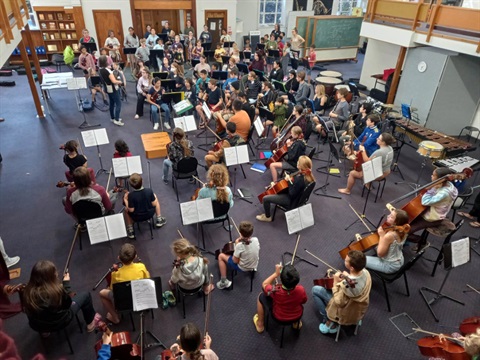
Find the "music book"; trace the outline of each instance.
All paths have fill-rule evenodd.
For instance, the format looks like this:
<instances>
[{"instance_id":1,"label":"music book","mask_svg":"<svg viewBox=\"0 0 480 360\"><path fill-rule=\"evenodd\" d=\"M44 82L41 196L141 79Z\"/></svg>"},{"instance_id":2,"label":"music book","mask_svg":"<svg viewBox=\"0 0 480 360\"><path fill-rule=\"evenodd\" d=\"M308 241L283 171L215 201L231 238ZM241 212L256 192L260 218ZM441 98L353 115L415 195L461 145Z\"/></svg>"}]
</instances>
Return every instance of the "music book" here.
<instances>
[{"instance_id":1,"label":"music book","mask_svg":"<svg viewBox=\"0 0 480 360\"><path fill-rule=\"evenodd\" d=\"M180 115L189 110L193 108L193 106L189 100L187 99L186 99L177 103L172 106L177 115Z\"/></svg>"},{"instance_id":2,"label":"music book","mask_svg":"<svg viewBox=\"0 0 480 360\"><path fill-rule=\"evenodd\" d=\"M260 154L260 159L268 159L272 157L273 153L272 151L261 151Z\"/></svg>"},{"instance_id":3,"label":"music book","mask_svg":"<svg viewBox=\"0 0 480 360\"><path fill-rule=\"evenodd\" d=\"M180 204L180 207L183 225L187 225L205 221L210 220L214 218L212 203L211 198L207 198L203 199L200 199L183 203Z\"/></svg>"},{"instance_id":4,"label":"music book","mask_svg":"<svg viewBox=\"0 0 480 360\"><path fill-rule=\"evenodd\" d=\"M364 184L370 183L372 181L382 176L383 175L382 162L382 157L377 157L373 159L362 164L363 176Z\"/></svg>"},{"instance_id":5,"label":"music book","mask_svg":"<svg viewBox=\"0 0 480 360\"><path fill-rule=\"evenodd\" d=\"M95 244L128 236L127 235L126 228L123 214L114 214L116 215L111 215L93 219L86 221L87 228L91 245Z\"/></svg>"},{"instance_id":6,"label":"music book","mask_svg":"<svg viewBox=\"0 0 480 360\"><path fill-rule=\"evenodd\" d=\"M238 146L224 148L224 155L227 168L229 166L241 164L250 162L249 161L248 145L242 145Z\"/></svg>"},{"instance_id":7,"label":"music book","mask_svg":"<svg viewBox=\"0 0 480 360\"><path fill-rule=\"evenodd\" d=\"M254 171L256 171L264 174L267 169L265 165L260 163L254 163L250 169Z\"/></svg>"},{"instance_id":8,"label":"music book","mask_svg":"<svg viewBox=\"0 0 480 360\"><path fill-rule=\"evenodd\" d=\"M133 306L133 311L140 311L148 309L158 309L158 304L156 294L155 282L151 279L142 279L138 280L132 280L131 283Z\"/></svg>"},{"instance_id":9,"label":"music book","mask_svg":"<svg viewBox=\"0 0 480 360\"><path fill-rule=\"evenodd\" d=\"M288 233L291 234L296 233L306 228L314 225L314 220L312 207L311 202L301 207L285 212L286 219L287 223Z\"/></svg>"},{"instance_id":10,"label":"music book","mask_svg":"<svg viewBox=\"0 0 480 360\"><path fill-rule=\"evenodd\" d=\"M457 240L443 246L443 250L445 258L444 265L446 269L450 268L450 267L454 268L464 264L470 261L470 241L469 237Z\"/></svg>"},{"instance_id":11,"label":"music book","mask_svg":"<svg viewBox=\"0 0 480 360\"><path fill-rule=\"evenodd\" d=\"M174 118L174 122L175 126L176 127L180 128L186 132L190 131L194 131L197 130L197 126L193 115L188 115L190 116L178 117Z\"/></svg>"},{"instance_id":12,"label":"music book","mask_svg":"<svg viewBox=\"0 0 480 360\"><path fill-rule=\"evenodd\" d=\"M134 173L142 174L142 167L141 160L140 156L133 156L131 157L113 158L112 161L113 169L115 177L127 177Z\"/></svg>"},{"instance_id":13,"label":"music book","mask_svg":"<svg viewBox=\"0 0 480 360\"><path fill-rule=\"evenodd\" d=\"M105 128L101 128L101 129L90 130L84 131L81 132L85 147L90 147L100 145L108 144L109 142L108 136Z\"/></svg>"},{"instance_id":14,"label":"music book","mask_svg":"<svg viewBox=\"0 0 480 360\"><path fill-rule=\"evenodd\" d=\"M205 100L202 104L202 108L206 117L208 118L206 119L211 119L212 114L211 113L210 108L209 108L207 103Z\"/></svg>"},{"instance_id":15,"label":"music book","mask_svg":"<svg viewBox=\"0 0 480 360\"><path fill-rule=\"evenodd\" d=\"M264 126L261 120L260 116L257 116L257 117L254 122L254 124L258 137L261 137L264 131Z\"/></svg>"},{"instance_id":16,"label":"music book","mask_svg":"<svg viewBox=\"0 0 480 360\"><path fill-rule=\"evenodd\" d=\"M74 77L70 78L67 78L66 80L67 88L68 90L72 90L87 89L87 85L86 78L84 77Z\"/></svg>"}]
</instances>

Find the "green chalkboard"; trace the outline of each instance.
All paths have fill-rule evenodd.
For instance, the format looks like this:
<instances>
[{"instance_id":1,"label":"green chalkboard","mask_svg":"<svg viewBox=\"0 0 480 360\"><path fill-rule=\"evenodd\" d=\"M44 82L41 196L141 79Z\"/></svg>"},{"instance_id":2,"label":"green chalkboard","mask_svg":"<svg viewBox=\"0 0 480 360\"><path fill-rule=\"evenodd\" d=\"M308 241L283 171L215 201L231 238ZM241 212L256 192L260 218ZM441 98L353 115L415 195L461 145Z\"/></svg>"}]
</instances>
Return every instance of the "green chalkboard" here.
<instances>
[{"instance_id":1,"label":"green chalkboard","mask_svg":"<svg viewBox=\"0 0 480 360\"><path fill-rule=\"evenodd\" d=\"M296 20L296 25L298 34L303 38L305 38L306 34L307 24L309 18L307 17L297 17Z\"/></svg>"},{"instance_id":2,"label":"green chalkboard","mask_svg":"<svg viewBox=\"0 0 480 360\"><path fill-rule=\"evenodd\" d=\"M306 48L310 46L315 38L314 33L314 29L315 19L313 18L309 18L308 21L307 30L308 28L308 36L304 38L306 39L305 46Z\"/></svg>"},{"instance_id":3,"label":"green chalkboard","mask_svg":"<svg viewBox=\"0 0 480 360\"><path fill-rule=\"evenodd\" d=\"M362 17L346 17L336 18L332 16L329 16L324 18L320 17L315 17L315 35L314 42L316 48L331 48L354 47L358 46L360 31L363 19Z\"/></svg>"}]
</instances>

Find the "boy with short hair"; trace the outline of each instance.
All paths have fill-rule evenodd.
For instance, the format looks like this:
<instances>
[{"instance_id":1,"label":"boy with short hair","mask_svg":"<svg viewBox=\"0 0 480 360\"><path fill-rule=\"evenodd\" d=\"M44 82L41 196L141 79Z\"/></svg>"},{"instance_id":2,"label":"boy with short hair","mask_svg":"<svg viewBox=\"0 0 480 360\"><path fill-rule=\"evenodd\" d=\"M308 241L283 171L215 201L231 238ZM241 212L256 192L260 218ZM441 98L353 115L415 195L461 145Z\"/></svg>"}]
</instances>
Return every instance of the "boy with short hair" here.
<instances>
[{"instance_id":1,"label":"boy with short hair","mask_svg":"<svg viewBox=\"0 0 480 360\"><path fill-rule=\"evenodd\" d=\"M241 271L252 271L257 269L259 258L260 243L257 237L252 237L254 228L253 224L248 221L242 221L239 226L240 237L235 240L234 252L232 256L223 253L219 254L218 261L221 279L217 284L217 288L222 289L226 289L231 286L232 282L227 279L227 269L228 267L234 270Z\"/></svg>"},{"instance_id":2,"label":"boy with short hair","mask_svg":"<svg viewBox=\"0 0 480 360\"><path fill-rule=\"evenodd\" d=\"M299 273L293 265L287 265L282 269L282 264L276 264L274 273L264 281L262 285L263 291L259 296L257 302L257 314L254 315L253 320L257 332L261 334L264 330L264 322L265 312L271 309L274 317L280 321L291 321L302 318L303 310L303 306L307 301L307 296L304 287L298 284L300 280ZM280 276L281 284L274 285L274 280ZM302 322L299 320L296 326L297 330L301 328Z\"/></svg>"},{"instance_id":3,"label":"boy with short hair","mask_svg":"<svg viewBox=\"0 0 480 360\"><path fill-rule=\"evenodd\" d=\"M159 228L166 224L166 219L161 216L161 211L159 202L156 195L153 193L152 189L143 187L143 179L139 174L133 173L129 179L129 183L133 190L132 192L126 192L123 199L125 206L124 216L127 224L127 235L129 239L135 239L135 234L133 224L136 221L142 221L146 218L151 218L155 213L156 217L156 221L155 226Z\"/></svg>"},{"instance_id":4,"label":"boy with short hair","mask_svg":"<svg viewBox=\"0 0 480 360\"><path fill-rule=\"evenodd\" d=\"M137 253L134 245L125 242L120 249L118 259L121 261L122 265L117 271L111 271L111 279L109 287L100 291L100 297L103 305L107 311L106 317L111 323L118 324L120 320L119 316L115 309L113 301L113 294L112 290L114 284L122 282L143 279L149 278L150 275L144 264L139 262L133 264L133 262L137 257Z\"/></svg>"}]
</instances>

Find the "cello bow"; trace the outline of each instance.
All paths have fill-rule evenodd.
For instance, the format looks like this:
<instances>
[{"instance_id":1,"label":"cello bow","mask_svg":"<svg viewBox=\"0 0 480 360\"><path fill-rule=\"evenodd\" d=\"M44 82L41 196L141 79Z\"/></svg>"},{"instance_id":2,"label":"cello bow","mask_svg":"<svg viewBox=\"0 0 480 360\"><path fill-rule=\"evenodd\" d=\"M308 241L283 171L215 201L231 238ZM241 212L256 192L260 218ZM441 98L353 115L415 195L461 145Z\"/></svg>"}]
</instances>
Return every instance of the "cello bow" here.
<instances>
[{"instance_id":1,"label":"cello bow","mask_svg":"<svg viewBox=\"0 0 480 360\"><path fill-rule=\"evenodd\" d=\"M359 214L358 213L349 202L349 206L358 218L363 224L367 229L369 232L373 232L372 231L363 219L361 215Z\"/></svg>"},{"instance_id":2,"label":"cello bow","mask_svg":"<svg viewBox=\"0 0 480 360\"><path fill-rule=\"evenodd\" d=\"M204 333L204 337L206 337L208 333L209 318L211 305L211 295L212 291L209 291L208 295L207 296L207 305L205 319ZM213 274L210 274L209 287L210 289L210 285L213 285Z\"/></svg>"},{"instance_id":3,"label":"cello bow","mask_svg":"<svg viewBox=\"0 0 480 360\"><path fill-rule=\"evenodd\" d=\"M80 231L80 225L78 225L72 242L71 245L67 259L63 274L64 275L68 273L69 264L72 256L74 247L78 236Z\"/></svg>"},{"instance_id":4,"label":"cello bow","mask_svg":"<svg viewBox=\"0 0 480 360\"><path fill-rule=\"evenodd\" d=\"M297 235L296 243L290 264L291 265L293 266L294 265L294 261L296 256L297 249L298 247L301 234L299 232Z\"/></svg>"}]
</instances>

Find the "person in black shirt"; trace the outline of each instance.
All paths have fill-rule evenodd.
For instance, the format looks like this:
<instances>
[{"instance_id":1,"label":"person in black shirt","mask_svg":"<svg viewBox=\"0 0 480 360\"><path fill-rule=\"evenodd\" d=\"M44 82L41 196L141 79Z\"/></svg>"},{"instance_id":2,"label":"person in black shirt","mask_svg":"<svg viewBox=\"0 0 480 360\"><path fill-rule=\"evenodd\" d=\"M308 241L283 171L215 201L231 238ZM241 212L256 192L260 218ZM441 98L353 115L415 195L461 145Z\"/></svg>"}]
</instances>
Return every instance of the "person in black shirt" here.
<instances>
[{"instance_id":1,"label":"person in black shirt","mask_svg":"<svg viewBox=\"0 0 480 360\"><path fill-rule=\"evenodd\" d=\"M258 95L261 91L261 83L258 79L256 73L252 71L251 70L248 74L247 81L244 86L245 87L245 91L248 99L252 99L256 100L258 96Z\"/></svg>"},{"instance_id":2,"label":"person in black shirt","mask_svg":"<svg viewBox=\"0 0 480 360\"><path fill-rule=\"evenodd\" d=\"M356 139L362 134L366 127L366 120L372 109L372 103L364 103L360 106L359 113L353 118L355 119L347 121L347 130L340 130L337 134L339 141L342 150L345 145L345 143L352 139L352 131Z\"/></svg>"},{"instance_id":3,"label":"person in black shirt","mask_svg":"<svg viewBox=\"0 0 480 360\"><path fill-rule=\"evenodd\" d=\"M275 60L273 64L273 68L269 76L270 81L274 80L279 82L283 82L284 74L281 64L282 63L278 60Z\"/></svg>"},{"instance_id":4,"label":"person in black shirt","mask_svg":"<svg viewBox=\"0 0 480 360\"><path fill-rule=\"evenodd\" d=\"M285 88L288 92L293 94L293 93L297 92L299 87L299 83L296 78L296 71L294 70L290 70L287 82L285 84Z\"/></svg>"},{"instance_id":5,"label":"person in black shirt","mask_svg":"<svg viewBox=\"0 0 480 360\"><path fill-rule=\"evenodd\" d=\"M208 87L206 92L201 91L198 96L202 100L206 101L209 108L212 112L219 111L223 101L221 89L217 85L217 79L210 79L208 83ZM201 118L201 122L199 126L201 128L207 123L208 123L210 119L206 119L203 109L201 104L196 106L197 112Z\"/></svg>"},{"instance_id":6,"label":"person in black shirt","mask_svg":"<svg viewBox=\"0 0 480 360\"><path fill-rule=\"evenodd\" d=\"M131 192L126 191L123 199L125 206L124 217L127 224L127 234L128 238L133 239L135 238L135 234L133 226L135 221L142 221L150 219L155 215L156 219L155 226L159 228L166 224L166 220L161 214L160 204L156 196L150 188L143 188L143 179L139 174L133 173L129 179L129 183L134 190Z\"/></svg>"},{"instance_id":7,"label":"person in black shirt","mask_svg":"<svg viewBox=\"0 0 480 360\"><path fill-rule=\"evenodd\" d=\"M99 72L105 86L105 90L109 97L109 108L111 121L118 126L125 126L120 117L121 106L122 104L121 102L119 86L122 82L116 79L113 73L113 71L108 68L107 58L106 54L99 57L99 65L100 69Z\"/></svg>"},{"instance_id":8,"label":"person in black shirt","mask_svg":"<svg viewBox=\"0 0 480 360\"><path fill-rule=\"evenodd\" d=\"M88 167L87 162L87 158L83 154L79 154L78 151L79 143L75 140L68 140L61 148L65 149L65 154L63 160L65 164L69 169L65 174L68 181L73 181L73 172L76 168L81 166Z\"/></svg>"},{"instance_id":9,"label":"person in black shirt","mask_svg":"<svg viewBox=\"0 0 480 360\"><path fill-rule=\"evenodd\" d=\"M218 163L220 162L225 163L224 154L224 147L232 147L246 143L241 136L235 132L237 128L235 122L226 122L226 129L227 137L222 140L222 144L218 151L209 150L205 157L206 168L210 168L214 163Z\"/></svg>"},{"instance_id":10,"label":"person in black shirt","mask_svg":"<svg viewBox=\"0 0 480 360\"><path fill-rule=\"evenodd\" d=\"M308 156L302 155L298 159L296 167L301 173L294 177L292 182L291 177L287 174L285 177L288 183L288 192L274 195L268 195L263 198L263 204L265 213L256 216L256 219L263 222L272 222L271 211L271 205L276 204L284 206L292 209L297 207L301 196L306 186L315 181L315 179L311 171L312 167L312 161Z\"/></svg>"},{"instance_id":11,"label":"person in black shirt","mask_svg":"<svg viewBox=\"0 0 480 360\"><path fill-rule=\"evenodd\" d=\"M291 139L286 140L286 144L288 149L287 153L282 161L270 163L270 169L272 176L273 182L276 182L278 177L278 170L292 170L296 169L297 162L300 156L305 154L306 146L305 142L301 138L303 134L300 126L293 126L291 130Z\"/></svg>"},{"instance_id":12,"label":"person in black shirt","mask_svg":"<svg viewBox=\"0 0 480 360\"><path fill-rule=\"evenodd\" d=\"M242 103L242 110L246 111L249 116L251 123L253 124L255 117L256 110L255 112L255 107L248 103L246 95L244 92L239 92L238 94L238 98Z\"/></svg>"}]
</instances>

